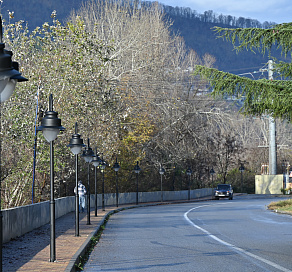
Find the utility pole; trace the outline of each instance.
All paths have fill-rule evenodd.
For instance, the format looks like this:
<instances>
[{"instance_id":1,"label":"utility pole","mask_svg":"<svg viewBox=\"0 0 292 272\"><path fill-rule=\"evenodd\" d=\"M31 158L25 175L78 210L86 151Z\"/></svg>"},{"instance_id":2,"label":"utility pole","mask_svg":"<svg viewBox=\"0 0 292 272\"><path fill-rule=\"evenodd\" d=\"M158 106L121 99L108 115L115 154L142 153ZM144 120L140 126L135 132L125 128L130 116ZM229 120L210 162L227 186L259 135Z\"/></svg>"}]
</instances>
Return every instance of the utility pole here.
<instances>
[{"instance_id":1,"label":"utility pole","mask_svg":"<svg viewBox=\"0 0 292 272\"><path fill-rule=\"evenodd\" d=\"M276 175L277 173L277 163L276 144L276 126L275 119L271 116L269 116L269 174L272 175ZM273 80L273 62L274 61L270 60L268 62L268 76L269 80Z\"/></svg>"}]
</instances>

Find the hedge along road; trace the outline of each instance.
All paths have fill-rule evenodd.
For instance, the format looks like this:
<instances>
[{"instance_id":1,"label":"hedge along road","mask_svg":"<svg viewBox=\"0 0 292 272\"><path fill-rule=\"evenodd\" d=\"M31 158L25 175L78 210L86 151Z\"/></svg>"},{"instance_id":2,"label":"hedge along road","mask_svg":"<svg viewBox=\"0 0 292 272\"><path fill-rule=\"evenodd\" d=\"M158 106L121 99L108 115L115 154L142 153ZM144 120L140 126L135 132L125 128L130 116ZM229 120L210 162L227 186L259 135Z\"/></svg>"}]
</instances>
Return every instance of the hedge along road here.
<instances>
[{"instance_id":1,"label":"hedge along road","mask_svg":"<svg viewBox=\"0 0 292 272\"><path fill-rule=\"evenodd\" d=\"M195 203L163 205L126 210L116 214L111 217L101 238L91 255L83 271L199 271L240 271L244 272L251 271L292 271L291 257L292 253L291 245L292 235L292 217L267 211L265 205L276 199L247 199L243 197L237 197L233 201L225 200Z\"/></svg>"}]
</instances>

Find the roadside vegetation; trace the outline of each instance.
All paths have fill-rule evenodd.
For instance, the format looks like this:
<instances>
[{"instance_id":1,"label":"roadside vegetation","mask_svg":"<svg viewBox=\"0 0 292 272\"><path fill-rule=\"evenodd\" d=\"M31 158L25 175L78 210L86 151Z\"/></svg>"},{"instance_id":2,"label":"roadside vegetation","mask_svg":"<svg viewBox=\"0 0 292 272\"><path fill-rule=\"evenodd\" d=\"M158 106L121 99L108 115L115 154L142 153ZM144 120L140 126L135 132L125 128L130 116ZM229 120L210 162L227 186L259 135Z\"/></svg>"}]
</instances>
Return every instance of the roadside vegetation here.
<instances>
[{"instance_id":1,"label":"roadside vegetation","mask_svg":"<svg viewBox=\"0 0 292 272\"><path fill-rule=\"evenodd\" d=\"M276 202L272 202L268 205L268 209L272 210L277 211L288 213L292 215L292 199L287 199L289 200L284 200Z\"/></svg>"}]
</instances>

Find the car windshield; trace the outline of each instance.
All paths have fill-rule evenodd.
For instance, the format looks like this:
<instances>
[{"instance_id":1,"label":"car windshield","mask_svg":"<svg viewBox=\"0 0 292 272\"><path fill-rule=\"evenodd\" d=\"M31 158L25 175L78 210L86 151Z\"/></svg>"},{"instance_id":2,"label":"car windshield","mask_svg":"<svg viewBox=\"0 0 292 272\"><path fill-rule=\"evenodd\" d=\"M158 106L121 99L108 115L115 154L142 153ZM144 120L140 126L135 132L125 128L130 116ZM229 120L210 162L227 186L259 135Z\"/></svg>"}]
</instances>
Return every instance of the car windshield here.
<instances>
[{"instance_id":1,"label":"car windshield","mask_svg":"<svg viewBox=\"0 0 292 272\"><path fill-rule=\"evenodd\" d=\"M229 190L230 189L230 185L218 185L217 188L219 190Z\"/></svg>"}]
</instances>

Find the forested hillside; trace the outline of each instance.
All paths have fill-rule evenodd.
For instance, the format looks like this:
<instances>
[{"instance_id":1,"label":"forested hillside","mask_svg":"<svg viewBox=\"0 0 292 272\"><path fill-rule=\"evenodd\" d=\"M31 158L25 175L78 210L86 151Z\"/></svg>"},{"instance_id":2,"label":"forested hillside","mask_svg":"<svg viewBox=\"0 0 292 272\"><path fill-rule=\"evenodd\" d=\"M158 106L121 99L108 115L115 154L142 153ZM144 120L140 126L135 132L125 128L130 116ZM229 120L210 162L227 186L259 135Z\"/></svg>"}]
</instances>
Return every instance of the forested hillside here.
<instances>
[{"instance_id":1,"label":"forested hillside","mask_svg":"<svg viewBox=\"0 0 292 272\"><path fill-rule=\"evenodd\" d=\"M193 49L201 56L208 53L216 57L216 61L215 66L222 70L239 74L240 73L253 71L252 69L257 68L268 60L268 56L264 57L260 54L245 51L238 53L233 50L232 44L221 39L217 39L215 34L212 28L215 26L226 27L247 27L268 28L275 23L269 22L264 22L262 23L255 19L241 17L237 18L231 15L227 15L217 14L211 10L206 11L202 14L197 13L196 11L189 8L183 8L167 6L163 6L166 14L173 22L172 28L174 32L179 32L184 39L188 47ZM279 54L276 55L279 59Z\"/></svg>"},{"instance_id":2,"label":"forested hillside","mask_svg":"<svg viewBox=\"0 0 292 272\"><path fill-rule=\"evenodd\" d=\"M189 19L179 16L169 15L173 20L173 29L182 35L188 47L193 49L201 56L207 53L213 55L216 59L215 67L221 70L238 74L246 72L251 72L260 67L268 61L269 57L267 54L264 58L259 52L251 52L243 51L238 53L233 48L232 44L221 39L216 39L216 33L211 29L215 26L227 27L225 25L214 23L198 21L193 19ZM279 54L276 55L279 59Z\"/></svg>"},{"instance_id":3,"label":"forested hillside","mask_svg":"<svg viewBox=\"0 0 292 272\"><path fill-rule=\"evenodd\" d=\"M263 63L267 62L268 56L264 57L260 54L249 52L241 52L238 54L234 51L231 44L220 39L217 39L212 27L216 26L231 27L254 27L267 28L273 23L269 22L260 22L255 19L244 18L242 17L237 18L231 15L219 15L210 10L200 14L190 8L174 7L162 5L165 15L174 23L171 27L173 32L181 35L184 39L188 47L195 50L201 57L206 53L213 55L216 59L215 66L222 70L239 74L248 71L252 71L252 69L261 67ZM28 1L18 0L10 1L4 0L2 7L2 13L4 18L8 19L8 11L14 11L15 20L24 20L28 23L29 29L33 29L37 26L41 26L46 21L51 21L50 16L53 10L56 10L58 19L63 23L73 10L78 10L83 3L90 0L65 0L61 1L57 0L32 0ZM149 5L152 3L146 1L143 5ZM276 56L279 58L279 54Z\"/></svg>"}]
</instances>

